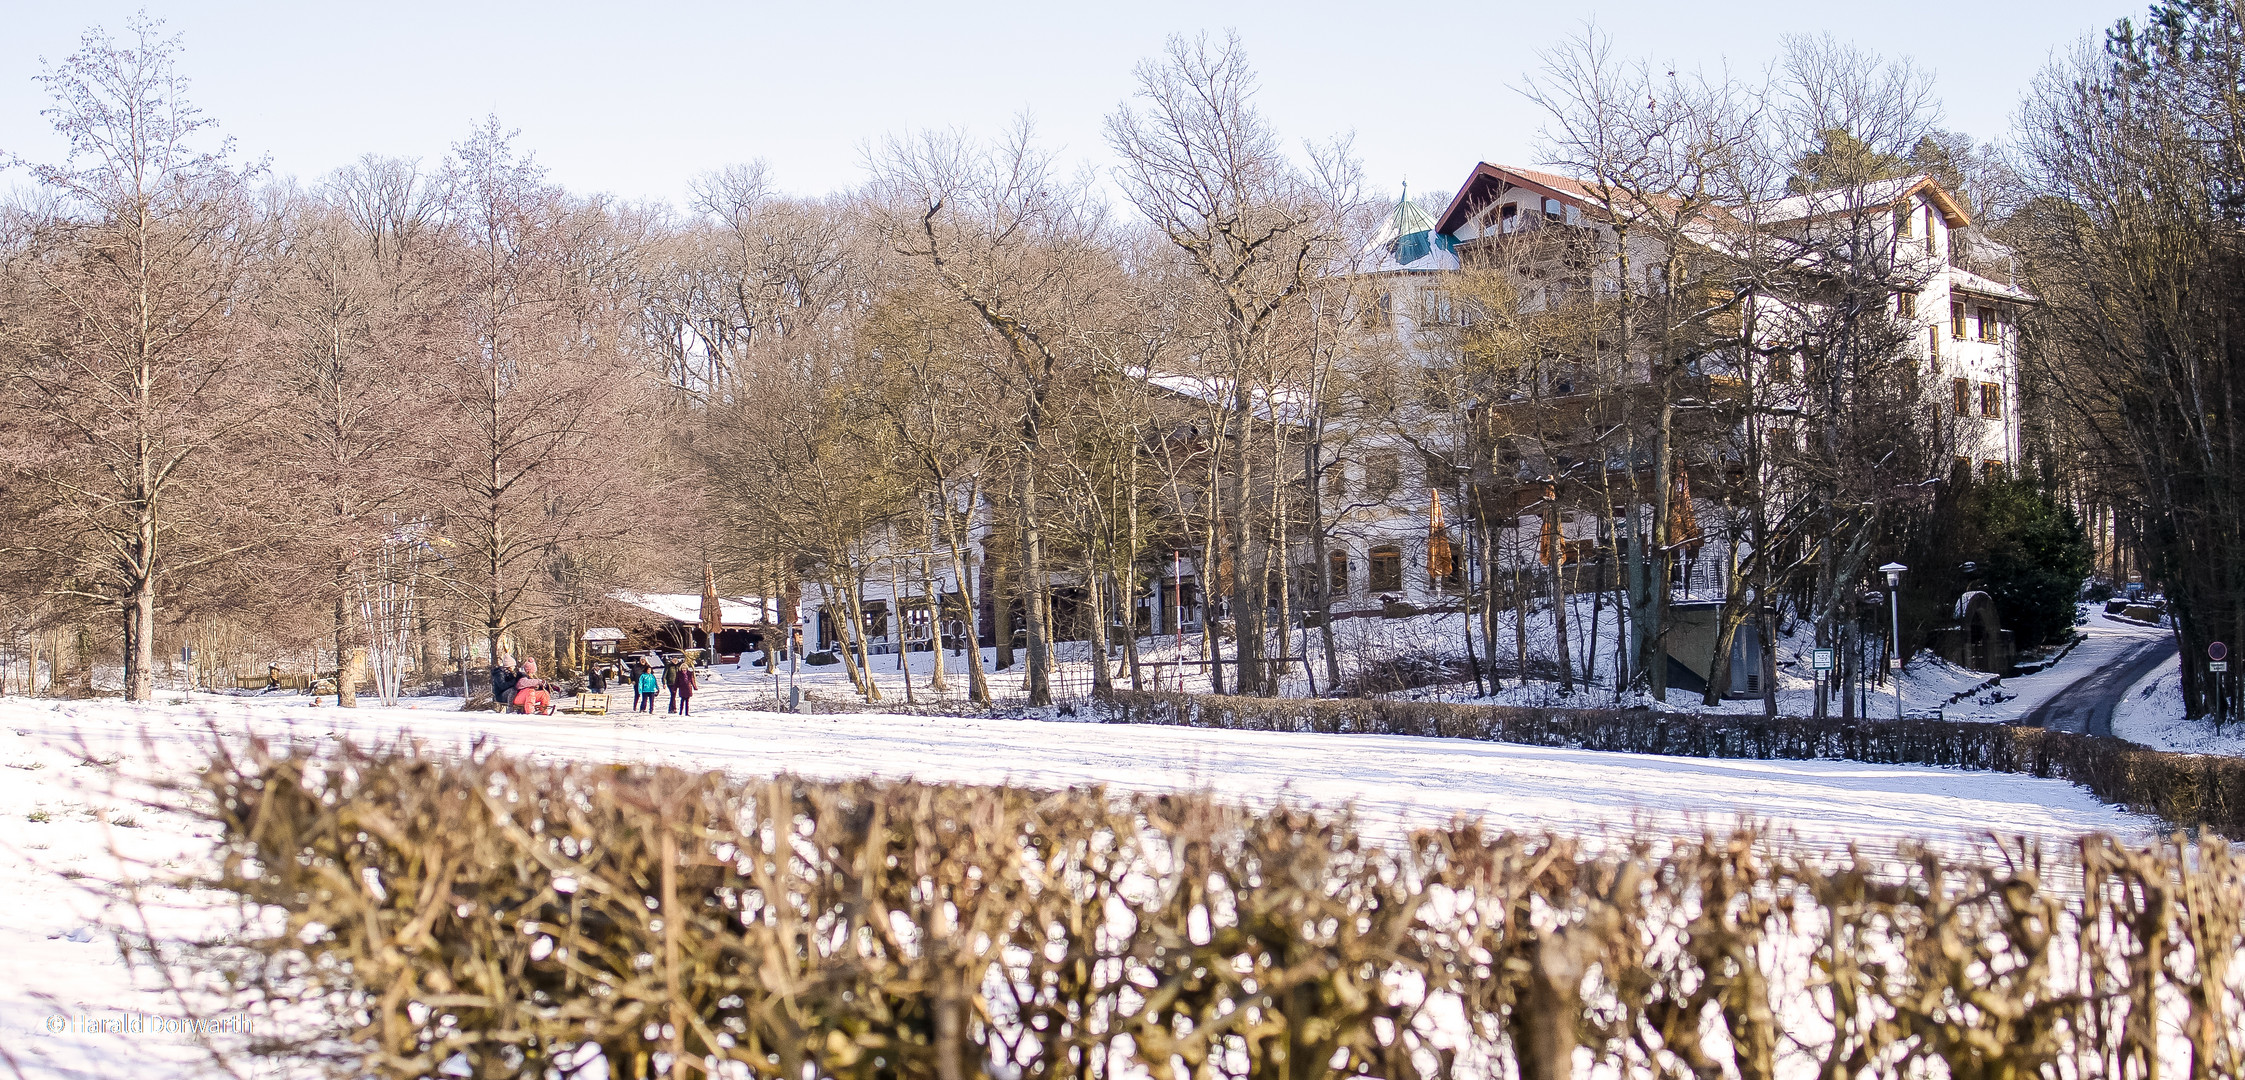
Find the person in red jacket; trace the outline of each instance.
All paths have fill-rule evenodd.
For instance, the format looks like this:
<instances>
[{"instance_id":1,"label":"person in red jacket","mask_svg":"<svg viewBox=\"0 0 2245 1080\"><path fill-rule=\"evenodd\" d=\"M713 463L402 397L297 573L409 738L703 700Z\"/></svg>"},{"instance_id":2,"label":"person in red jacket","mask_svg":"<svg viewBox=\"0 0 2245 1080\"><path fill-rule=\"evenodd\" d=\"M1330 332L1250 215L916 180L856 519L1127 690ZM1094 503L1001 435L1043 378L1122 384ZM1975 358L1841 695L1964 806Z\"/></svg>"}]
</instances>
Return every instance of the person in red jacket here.
<instances>
[{"instance_id":1,"label":"person in red jacket","mask_svg":"<svg viewBox=\"0 0 2245 1080\"><path fill-rule=\"evenodd\" d=\"M675 685L676 703L676 712L681 715L691 715L691 699L698 687L698 682L694 667L689 664L682 664L677 669Z\"/></svg>"}]
</instances>

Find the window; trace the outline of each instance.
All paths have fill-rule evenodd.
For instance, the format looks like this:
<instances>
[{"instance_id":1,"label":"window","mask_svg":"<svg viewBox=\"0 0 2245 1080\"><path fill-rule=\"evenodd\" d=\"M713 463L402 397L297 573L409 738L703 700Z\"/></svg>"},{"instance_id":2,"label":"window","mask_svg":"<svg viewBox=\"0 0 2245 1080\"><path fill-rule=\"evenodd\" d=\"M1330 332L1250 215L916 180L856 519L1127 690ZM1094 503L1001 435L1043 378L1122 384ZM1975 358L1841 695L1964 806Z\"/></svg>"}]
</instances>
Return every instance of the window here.
<instances>
[{"instance_id":1,"label":"window","mask_svg":"<svg viewBox=\"0 0 2245 1080\"><path fill-rule=\"evenodd\" d=\"M1364 329L1378 329L1392 326L1392 295L1387 292L1381 292L1364 306L1361 322Z\"/></svg>"},{"instance_id":2,"label":"window","mask_svg":"<svg viewBox=\"0 0 2245 1080\"><path fill-rule=\"evenodd\" d=\"M1794 366L1792 353L1780 352L1770 358L1770 378L1776 382L1791 382L1794 377Z\"/></svg>"},{"instance_id":3,"label":"window","mask_svg":"<svg viewBox=\"0 0 2245 1080\"><path fill-rule=\"evenodd\" d=\"M1966 305L1960 302L1952 303L1952 337L1958 340L1963 340L1967 338L1967 314Z\"/></svg>"},{"instance_id":4,"label":"window","mask_svg":"<svg viewBox=\"0 0 2245 1080\"><path fill-rule=\"evenodd\" d=\"M1939 343L1941 339L1940 331L1938 326L1928 326L1928 346L1929 368L1931 373L1938 374L1941 354Z\"/></svg>"},{"instance_id":5,"label":"window","mask_svg":"<svg viewBox=\"0 0 2245 1080\"><path fill-rule=\"evenodd\" d=\"M1395 546L1374 547L1368 554L1369 568L1368 588L1373 592L1399 592L1403 586L1403 567L1401 549Z\"/></svg>"},{"instance_id":6,"label":"window","mask_svg":"<svg viewBox=\"0 0 2245 1080\"><path fill-rule=\"evenodd\" d=\"M1421 294L1421 322L1428 325L1450 325L1453 321L1453 309L1451 299L1446 291L1429 289Z\"/></svg>"},{"instance_id":7,"label":"window","mask_svg":"<svg viewBox=\"0 0 2245 1080\"><path fill-rule=\"evenodd\" d=\"M1337 498L1345 496L1347 489L1347 475L1345 466L1338 462L1332 462L1323 466L1325 494L1329 497Z\"/></svg>"},{"instance_id":8,"label":"window","mask_svg":"<svg viewBox=\"0 0 2245 1080\"><path fill-rule=\"evenodd\" d=\"M1401 484L1401 454L1392 448L1371 451L1366 457L1364 494L1367 498L1384 500L1393 495Z\"/></svg>"},{"instance_id":9,"label":"window","mask_svg":"<svg viewBox=\"0 0 2245 1080\"><path fill-rule=\"evenodd\" d=\"M1982 307L1978 309L1979 331L1979 339L1984 342L1996 342L2000 340L2000 324L1997 309L1990 307Z\"/></svg>"},{"instance_id":10,"label":"window","mask_svg":"<svg viewBox=\"0 0 2245 1080\"><path fill-rule=\"evenodd\" d=\"M1905 203L1896 207L1893 214L1897 235L1904 238L1915 236L1915 211L1912 205Z\"/></svg>"},{"instance_id":11,"label":"window","mask_svg":"<svg viewBox=\"0 0 2245 1080\"><path fill-rule=\"evenodd\" d=\"M1331 594L1335 596L1346 596L1350 590L1350 561L1347 552L1342 550L1334 550L1329 553L1328 581Z\"/></svg>"},{"instance_id":12,"label":"window","mask_svg":"<svg viewBox=\"0 0 2245 1080\"><path fill-rule=\"evenodd\" d=\"M2002 388L1999 383L1983 383L1980 387L1980 413L1983 418L2000 419L2003 413L2003 399Z\"/></svg>"},{"instance_id":13,"label":"window","mask_svg":"<svg viewBox=\"0 0 2245 1080\"><path fill-rule=\"evenodd\" d=\"M1982 481L1992 483L2002 480L2006 473L2006 467L2003 461L1990 459L1982 462Z\"/></svg>"},{"instance_id":14,"label":"window","mask_svg":"<svg viewBox=\"0 0 2245 1080\"><path fill-rule=\"evenodd\" d=\"M1425 368L1420 372L1422 396L1425 405L1432 409L1447 410L1453 407L1456 399L1455 386L1458 373L1454 369L1442 368Z\"/></svg>"},{"instance_id":15,"label":"window","mask_svg":"<svg viewBox=\"0 0 2245 1080\"><path fill-rule=\"evenodd\" d=\"M1952 481L1960 483L1971 481L1974 462L1967 456L1959 455L1954 457L1953 463Z\"/></svg>"},{"instance_id":16,"label":"window","mask_svg":"<svg viewBox=\"0 0 2245 1080\"><path fill-rule=\"evenodd\" d=\"M1906 319L1914 319L1916 315L1916 293L1911 291L1901 291L1896 293L1896 313L1899 318Z\"/></svg>"},{"instance_id":17,"label":"window","mask_svg":"<svg viewBox=\"0 0 2245 1080\"><path fill-rule=\"evenodd\" d=\"M1518 208L1517 204L1506 204L1501 209L1499 229L1503 233L1510 233L1515 231L1519 228Z\"/></svg>"},{"instance_id":18,"label":"window","mask_svg":"<svg viewBox=\"0 0 2245 1080\"><path fill-rule=\"evenodd\" d=\"M1772 457L1787 458L1796 455L1798 451L1797 433L1791 428L1774 428L1768 431L1766 438L1769 453Z\"/></svg>"},{"instance_id":19,"label":"window","mask_svg":"<svg viewBox=\"0 0 2245 1080\"><path fill-rule=\"evenodd\" d=\"M1968 380L1961 378L1952 379L1953 413L1959 416L1968 415L1970 410L1970 389Z\"/></svg>"}]
</instances>

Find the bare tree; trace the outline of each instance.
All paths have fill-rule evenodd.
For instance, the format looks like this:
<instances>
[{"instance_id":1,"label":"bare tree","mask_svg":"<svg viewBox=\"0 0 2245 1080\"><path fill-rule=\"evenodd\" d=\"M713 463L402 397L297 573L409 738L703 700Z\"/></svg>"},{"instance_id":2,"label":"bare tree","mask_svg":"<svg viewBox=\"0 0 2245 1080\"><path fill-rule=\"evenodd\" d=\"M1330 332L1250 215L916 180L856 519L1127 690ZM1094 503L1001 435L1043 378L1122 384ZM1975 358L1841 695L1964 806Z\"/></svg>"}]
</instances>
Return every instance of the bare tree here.
<instances>
[{"instance_id":1,"label":"bare tree","mask_svg":"<svg viewBox=\"0 0 2245 1080\"><path fill-rule=\"evenodd\" d=\"M238 486L254 470L239 471L218 459L250 450L244 437L262 417L260 382L243 368L253 331L240 311L251 286L247 270L260 244L240 171L218 150L201 149L212 123L187 102L185 80L174 67L180 44L156 22L139 17L122 45L98 29L87 32L76 52L38 77L57 105L48 113L69 147L62 164L26 164L46 200L28 209L29 227L9 266L11 317L4 319L5 402L19 451L15 485L38 509L37 531L28 539L61 573L53 592L117 608L121 615L126 699L147 702L154 687L158 600L193 574L230 560L258 541L238 519L265 500Z\"/></svg>"},{"instance_id":2,"label":"bare tree","mask_svg":"<svg viewBox=\"0 0 2245 1080\"><path fill-rule=\"evenodd\" d=\"M658 507L660 492L637 471L635 443L652 434L628 419L642 403L653 403L652 385L629 368L620 350L634 301L625 246L601 206L576 202L543 182L541 169L517 152L494 117L458 146L446 179L451 201L447 211L458 256L459 333L434 371L430 390L447 426L444 454L423 466L447 493L444 527L461 551L455 580L471 596L492 658L501 655L510 626L536 609L549 561L566 549L612 542Z\"/></svg>"},{"instance_id":3,"label":"bare tree","mask_svg":"<svg viewBox=\"0 0 2245 1080\"><path fill-rule=\"evenodd\" d=\"M1109 141L1123 161L1117 177L1134 206L1189 257L1215 319L1213 365L1227 415L1215 438L1229 447L1225 504L1239 692L1268 693L1276 688L1262 654L1269 553L1266 523L1254 494L1256 389L1274 386L1273 325L1345 251L1343 222L1356 185L1356 167L1344 142L1313 150L1307 171L1285 156L1276 134L1251 101L1258 83L1236 34L1222 39L1171 37L1161 59L1142 62L1137 69L1139 107L1125 106L1107 119Z\"/></svg>"},{"instance_id":4,"label":"bare tree","mask_svg":"<svg viewBox=\"0 0 2245 1080\"><path fill-rule=\"evenodd\" d=\"M884 230L896 250L918 265L987 326L1003 345L987 374L1004 382L1019 414L1008 455L989 464L1011 469L1021 590L1025 598L1028 654L1027 691L1032 705L1051 702L1048 585L1039 472L1046 452L1054 394L1064 377L1085 362L1089 341L1108 317L1118 274L1105 213L1082 184L1062 181L1024 122L998 148L980 150L955 137L933 134L891 143L875 165L878 206Z\"/></svg>"}]
</instances>

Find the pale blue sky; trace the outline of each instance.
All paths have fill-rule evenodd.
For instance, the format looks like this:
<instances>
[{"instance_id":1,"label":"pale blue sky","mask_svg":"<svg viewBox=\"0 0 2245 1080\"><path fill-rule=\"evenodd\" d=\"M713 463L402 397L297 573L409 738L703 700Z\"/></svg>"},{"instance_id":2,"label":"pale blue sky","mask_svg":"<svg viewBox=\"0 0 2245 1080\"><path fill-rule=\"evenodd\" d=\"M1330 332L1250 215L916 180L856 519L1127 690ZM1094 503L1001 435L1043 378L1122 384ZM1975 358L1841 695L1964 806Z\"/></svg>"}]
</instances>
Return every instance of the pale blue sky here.
<instances>
[{"instance_id":1,"label":"pale blue sky","mask_svg":"<svg viewBox=\"0 0 2245 1080\"><path fill-rule=\"evenodd\" d=\"M1948 126L1987 140L2004 134L2021 92L2054 53L2145 7L2143 0L2064 0L1917 5L1611 0L1577 5L1426 2L1415 5L1140 1L1113 4L740 2L542 3L180 2L144 4L184 37L194 99L250 157L269 156L275 173L311 179L366 152L437 159L483 115L495 111L561 182L576 190L681 202L691 177L725 164L767 158L785 189L815 193L859 182L863 145L888 133L935 125L994 133L1025 108L1072 159L1107 163L1099 122L1132 90L1131 68L1173 32L1239 30L1264 81L1263 107L1293 140L1352 131L1374 187L1450 190L1479 159L1532 165L1539 120L1513 90L1543 50L1594 18L1624 53L1687 66L1758 69L1773 56L1782 33L1823 31L1885 53L1910 56L1937 73ZM119 33L141 2L5 0L0 22L0 151L47 161L60 147L38 113L47 103L33 80L41 58L60 59L95 22Z\"/></svg>"}]
</instances>

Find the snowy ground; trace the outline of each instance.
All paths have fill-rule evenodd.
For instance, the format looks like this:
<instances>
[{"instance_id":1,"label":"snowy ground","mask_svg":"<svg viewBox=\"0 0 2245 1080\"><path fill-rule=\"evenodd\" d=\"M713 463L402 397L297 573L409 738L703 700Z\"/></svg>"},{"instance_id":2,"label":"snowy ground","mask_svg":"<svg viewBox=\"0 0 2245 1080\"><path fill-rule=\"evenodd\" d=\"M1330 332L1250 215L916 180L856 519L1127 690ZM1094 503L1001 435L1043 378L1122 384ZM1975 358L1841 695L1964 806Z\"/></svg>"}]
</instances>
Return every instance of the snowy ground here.
<instances>
[{"instance_id":1,"label":"snowy ground","mask_svg":"<svg viewBox=\"0 0 2245 1080\"><path fill-rule=\"evenodd\" d=\"M460 711L454 698L410 699L400 707L341 710L298 695L171 695L160 705L0 700L0 1052L31 1077L186 1076L198 1071L195 1038L156 1030L170 1017L228 1018L205 999L169 992L147 964L127 970L112 932L146 918L157 940L180 941L219 925L213 898L151 887L139 909L120 903L119 882L173 874L207 859L208 839L187 816L135 806L135 788L116 779L193 768L209 738L252 732L310 740L382 741L410 735L447 748L487 735L516 753L576 759L645 761L753 775L787 771L822 777L873 775L943 781L1215 790L1235 798L1353 805L1377 835L1466 815L1519 829L1692 831L1756 819L1819 848L1918 837L1966 847L1991 834L2059 839L2095 829L2146 839L2155 823L2101 805L2076 786L2018 776L1837 762L1764 762L1675 759L1401 737L1300 735L846 712L795 716L768 712L776 690L770 675L746 666L711 672L691 718L628 713L629 694L616 695L616 715L535 718ZM2157 630L2092 617L2084 640L2060 666L1948 707L1950 718L2012 721ZM1352 663L1411 652L1459 652L1457 616L1351 621L1336 626ZM1904 678L1906 708L1928 708L1985 677L1921 659ZM847 709L858 697L837 666L800 669L796 679L822 709ZM2172 676L2138 685L2122 733L2143 742ZM904 677L892 656L874 659L887 704L905 703ZM1810 683L1789 668L1780 688L1786 712L1807 712ZM1089 677L1084 656L1063 651L1062 694ZM913 698L927 703L930 655L913 653ZM1542 684L1498 698L1533 704L1558 699ZM965 696L962 658L947 655L953 702ZM1611 689L1589 689L1567 699L1574 704L1610 703ZM1018 692L1018 669L992 678L998 693ZM1174 653L1174 639L1145 644L1148 660ZM1892 697L1873 691L1870 714L1891 708ZM116 766L85 765L81 752ZM2245 746L2190 746L2233 753Z\"/></svg>"},{"instance_id":2,"label":"snowy ground","mask_svg":"<svg viewBox=\"0 0 2245 1080\"><path fill-rule=\"evenodd\" d=\"M2185 753L2245 756L2245 724L2233 724L2218 733L2207 720L2186 718L2179 667L2171 662L2138 681L2128 692L2124 705L2116 712L2114 727L2116 736L2157 749Z\"/></svg>"},{"instance_id":3,"label":"snowy ground","mask_svg":"<svg viewBox=\"0 0 2245 1080\"><path fill-rule=\"evenodd\" d=\"M200 866L209 843L189 817L131 806L132 790L115 790L111 777L193 768L212 733L376 741L412 735L444 748L487 734L504 748L538 756L656 762L754 775L786 770L825 778L865 775L1041 785L1104 784L1137 789L1211 789L1254 802L1284 798L1356 807L1375 834L1470 814L1512 828L1692 830L1762 819L1820 848L1917 836L1966 846L1989 833L2057 839L2093 829L2146 838L2153 823L2099 804L2079 787L2027 777L1839 762L1745 762L1658 758L1404 737L1295 735L1015 720L856 714L796 716L750 711L769 688L719 674L692 716L508 717L447 707L341 709L307 706L305 698L198 697L185 703L134 708L119 703L0 700L0 963L0 1043L29 1077L187 1076L198 1058L192 1038L159 1032L103 1030L113 1018L205 1016L211 1005L167 993L149 968L126 969L111 932L143 917L118 901L118 883ZM215 926L214 898L152 888L145 913L158 940L178 940ZM83 764L72 743L116 768Z\"/></svg>"}]
</instances>

